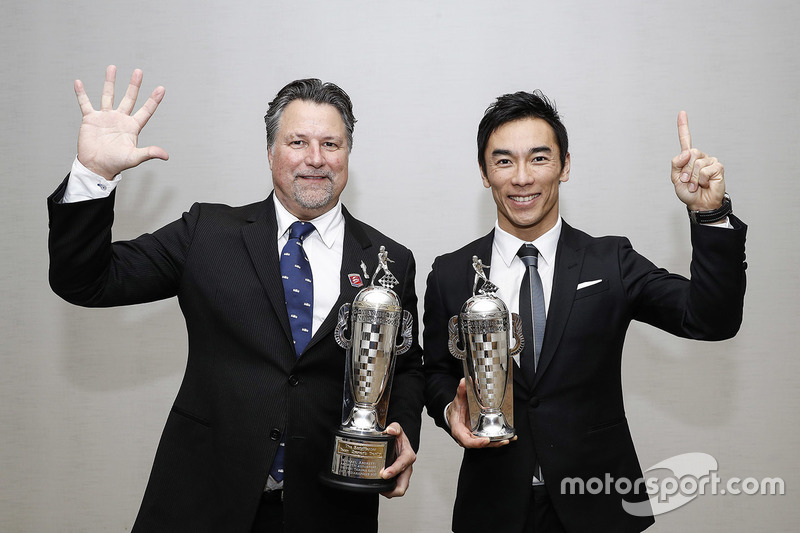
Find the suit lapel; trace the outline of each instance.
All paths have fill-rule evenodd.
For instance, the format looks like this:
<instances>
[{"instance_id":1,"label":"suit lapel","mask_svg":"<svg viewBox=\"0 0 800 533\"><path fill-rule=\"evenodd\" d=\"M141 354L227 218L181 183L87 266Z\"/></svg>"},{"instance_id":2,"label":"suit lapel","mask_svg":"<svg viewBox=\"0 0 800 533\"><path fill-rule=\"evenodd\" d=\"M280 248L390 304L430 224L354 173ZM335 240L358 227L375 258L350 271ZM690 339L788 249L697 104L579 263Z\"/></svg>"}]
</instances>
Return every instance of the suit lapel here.
<instances>
[{"instance_id":1,"label":"suit lapel","mask_svg":"<svg viewBox=\"0 0 800 533\"><path fill-rule=\"evenodd\" d=\"M260 215L248 220L249 224L242 228L242 235L257 274L272 305L286 337L291 341L292 336L286 309L277 248L277 225L273 197L273 193L264 202L265 206Z\"/></svg>"},{"instance_id":2,"label":"suit lapel","mask_svg":"<svg viewBox=\"0 0 800 533\"><path fill-rule=\"evenodd\" d=\"M361 266L362 260L371 276L377 266L377 249L372 253L373 247L372 243L359 222L351 216L343 205L342 212L345 219L345 227L342 260L340 272L340 293L336 302L325 319L312 338L307 347L305 353L333 330L337 322L338 313L341 306L346 303L352 303L356 295L363 287L353 286L349 278L349 274L360 274L365 287L370 280L364 280Z\"/></svg>"},{"instance_id":3,"label":"suit lapel","mask_svg":"<svg viewBox=\"0 0 800 533\"><path fill-rule=\"evenodd\" d=\"M580 248L575 239L576 232L564 221L559 242L556 257L553 285L548 312L543 345L539 365L536 372L533 387L537 386L552 360L559 344L573 304L583 261L584 250Z\"/></svg>"}]
</instances>

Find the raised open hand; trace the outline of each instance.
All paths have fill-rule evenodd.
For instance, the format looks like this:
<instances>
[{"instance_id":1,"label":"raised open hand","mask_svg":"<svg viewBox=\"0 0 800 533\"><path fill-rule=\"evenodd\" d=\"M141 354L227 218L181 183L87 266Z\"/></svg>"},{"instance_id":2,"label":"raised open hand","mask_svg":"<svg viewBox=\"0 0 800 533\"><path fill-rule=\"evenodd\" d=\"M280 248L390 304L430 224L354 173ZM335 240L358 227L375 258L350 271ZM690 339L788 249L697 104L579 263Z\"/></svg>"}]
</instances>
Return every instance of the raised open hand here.
<instances>
[{"instance_id":1,"label":"raised open hand","mask_svg":"<svg viewBox=\"0 0 800 533\"><path fill-rule=\"evenodd\" d=\"M82 114L82 121L78 138L78 159L84 166L108 180L112 180L118 173L154 158L165 160L169 157L166 151L159 147L153 146L139 148L137 144L139 134L154 113L165 94L165 87L157 87L144 104L136 113L132 114L137 99L143 76L142 71L137 69L132 74L128 88L117 109L113 109L115 90L116 67L112 65L107 68L100 109L94 110L80 80L75 81L74 88Z\"/></svg>"},{"instance_id":2,"label":"raised open hand","mask_svg":"<svg viewBox=\"0 0 800 533\"><path fill-rule=\"evenodd\" d=\"M707 211L719 208L722 204L725 191L724 174L724 167L718 160L692 147L687 115L685 111L681 111L678 116L677 124L681 153L672 160L671 180L679 199L693 211Z\"/></svg>"}]
</instances>

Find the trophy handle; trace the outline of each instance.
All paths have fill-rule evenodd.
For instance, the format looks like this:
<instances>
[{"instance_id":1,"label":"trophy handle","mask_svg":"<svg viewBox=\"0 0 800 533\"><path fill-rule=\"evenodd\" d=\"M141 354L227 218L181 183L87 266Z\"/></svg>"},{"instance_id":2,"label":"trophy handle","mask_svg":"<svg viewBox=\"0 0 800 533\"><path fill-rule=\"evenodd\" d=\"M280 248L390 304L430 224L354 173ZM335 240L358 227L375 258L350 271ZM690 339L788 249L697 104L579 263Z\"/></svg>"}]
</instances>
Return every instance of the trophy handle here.
<instances>
[{"instance_id":1,"label":"trophy handle","mask_svg":"<svg viewBox=\"0 0 800 533\"><path fill-rule=\"evenodd\" d=\"M466 354L464 350L458 348L459 335L458 320L458 316L453 316L448 322L448 331L449 335L448 342L448 347L451 354L455 357L461 360L465 359Z\"/></svg>"},{"instance_id":2,"label":"trophy handle","mask_svg":"<svg viewBox=\"0 0 800 533\"><path fill-rule=\"evenodd\" d=\"M407 310L403 310L402 329L402 340L401 344L396 345L396 355L401 355L408 351L412 344L413 338L412 339L413 319L411 313Z\"/></svg>"},{"instance_id":3,"label":"trophy handle","mask_svg":"<svg viewBox=\"0 0 800 533\"><path fill-rule=\"evenodd\" d=\"M524 347L524 342L522 321L520 317L517 313L511 313L512 322L513 326L513 337L515 341L515 345L512 351L509 352L509 356L513 356L519 354Z\"/></svg>"},{"instance_id":4,"label":"trophy handle","mask_svg":"<svg viewBox=\"0 0 800 533\"><path fill-rule=\"evenodd\" d=\"M347 329L350 316L351 307L351 303L345 303L339 308L337 324L334 331L334 339L339 346L345 349L349 349L352 344L352 339L346 338L344 334Z\"/></svg>"}]
</instances>

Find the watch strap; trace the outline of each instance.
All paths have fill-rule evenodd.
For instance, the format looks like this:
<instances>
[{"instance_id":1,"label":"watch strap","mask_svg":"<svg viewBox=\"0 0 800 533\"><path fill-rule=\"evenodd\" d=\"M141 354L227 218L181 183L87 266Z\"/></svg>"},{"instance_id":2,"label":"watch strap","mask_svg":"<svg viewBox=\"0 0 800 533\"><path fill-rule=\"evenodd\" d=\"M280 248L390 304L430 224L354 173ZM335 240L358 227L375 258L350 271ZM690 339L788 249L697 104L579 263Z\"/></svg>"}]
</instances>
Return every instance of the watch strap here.
<instances>
[{"instance_id":1,"label":"watch strap","mask_svg":"<svg viewBox=\"0 0 800 533\"><path fill-rule=\"evenodd\" d=\"M727 217L732 214L732 203L729 195L725 193L721 206L717 209L704 211L692 211L687 207L688 214L692 223L703 224L708 224L718 222L723 220Z\"/></svg>"}]
</instances>

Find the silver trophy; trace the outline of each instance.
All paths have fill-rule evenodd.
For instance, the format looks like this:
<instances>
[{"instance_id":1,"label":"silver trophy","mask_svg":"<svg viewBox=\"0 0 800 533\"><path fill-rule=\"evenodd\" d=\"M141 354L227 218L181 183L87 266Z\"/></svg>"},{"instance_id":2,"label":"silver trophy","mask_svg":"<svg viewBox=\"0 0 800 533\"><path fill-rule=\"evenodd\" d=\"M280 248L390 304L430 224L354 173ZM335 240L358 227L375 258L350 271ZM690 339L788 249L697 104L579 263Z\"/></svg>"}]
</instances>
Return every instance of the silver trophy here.
<instances>
[{"instance_id":1,"label":"silver trophy","mask_svg":"<svg viewBox=\"0 0 800 533\"><path fill-rule=\"evenodd\" d=\"M513 367L510 357L517 354L523 349L522 323L516 312L510 316L513 327L514 349L510 350L512 330L509 326L509 313L503 301L494 294L499 288L490 282L483 270L485 266L477 256L473 256L473 268L476 273L473 289L473 296L463 304L460 314L451 318L448 325L449 333L448 347L452 355L463 361L472 433L479 437L487 437L492 441L510 439L516 434L513 425Z\"/></svg>"},{"instance_id":2,"label":"silver trophy","mask_svg":"<svg viewBox=\"0 0 800 533\"><path fill-rule=\"evenodd\" d=\"M334 434L334 447L330 471L323 472L320 477L327 485L362 492L381 492L392 490L396 484L396 479L383 480L380 476L380 470L393 463L395 458L394 436L384 434L388 404L396 359L395 355L401 355L409 349L412 343L412 317L410 312L402 309L400 299L392 289L399 281L390 271L388 254L382 245L378 257L378 264L370 285L357 294L352 304L343 304L339 311L338 322L334 334L336 342L346 350L345 383L342 424ZM395 344L402 326L402 343ZM382 270L379 286L374 285Z\"/></svg>"}]
</instances>

